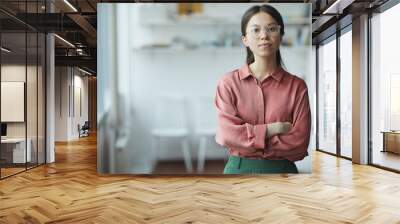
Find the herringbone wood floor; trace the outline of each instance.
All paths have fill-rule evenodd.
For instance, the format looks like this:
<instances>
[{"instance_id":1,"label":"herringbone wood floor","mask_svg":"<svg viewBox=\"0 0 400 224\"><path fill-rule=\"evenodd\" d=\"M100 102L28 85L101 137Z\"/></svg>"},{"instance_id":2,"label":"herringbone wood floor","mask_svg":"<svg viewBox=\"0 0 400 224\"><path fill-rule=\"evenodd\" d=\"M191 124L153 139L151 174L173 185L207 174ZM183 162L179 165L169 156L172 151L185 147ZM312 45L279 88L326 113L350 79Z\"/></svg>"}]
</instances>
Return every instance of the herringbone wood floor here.
<instances>
[{"instance_id":1,"label":"herringbone wood floor","mask_svg":"<svg viewBox=\"0 0 400 224\"><path fill-rule=\"evenodd\" d=\"M351 162L318 152L314 153L313 170L312 175L227 176L114 176L101 176L96 173L96 138L90 137L79 141L56 145L56 163L40 167L4 180L0 181L0 223L174 223L324 223L400 223L400 175L368 166L352 165Z\"/></svg>"}]
</instances>

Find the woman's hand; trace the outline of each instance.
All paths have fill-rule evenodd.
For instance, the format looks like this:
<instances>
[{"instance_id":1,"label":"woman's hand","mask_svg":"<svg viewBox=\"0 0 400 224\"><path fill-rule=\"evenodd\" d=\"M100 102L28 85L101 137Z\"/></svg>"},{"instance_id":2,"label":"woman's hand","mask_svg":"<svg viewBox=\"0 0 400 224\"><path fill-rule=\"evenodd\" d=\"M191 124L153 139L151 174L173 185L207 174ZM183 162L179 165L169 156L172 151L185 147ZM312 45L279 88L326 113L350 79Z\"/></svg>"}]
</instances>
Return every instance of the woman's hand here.
<instances>
[{"instance_id":1,"label":"woman's hand","mask_svg":"<svg viewBox=\"0 0 400 224\"><path fill-rule=\"evenodd\" d=\"M267 135L266 137L268 138L278 134L283 134L287 133L291 130L292 126L293 125L289 122L274 122L276 123L267 124Z\"/></svg>"}]
</instances>

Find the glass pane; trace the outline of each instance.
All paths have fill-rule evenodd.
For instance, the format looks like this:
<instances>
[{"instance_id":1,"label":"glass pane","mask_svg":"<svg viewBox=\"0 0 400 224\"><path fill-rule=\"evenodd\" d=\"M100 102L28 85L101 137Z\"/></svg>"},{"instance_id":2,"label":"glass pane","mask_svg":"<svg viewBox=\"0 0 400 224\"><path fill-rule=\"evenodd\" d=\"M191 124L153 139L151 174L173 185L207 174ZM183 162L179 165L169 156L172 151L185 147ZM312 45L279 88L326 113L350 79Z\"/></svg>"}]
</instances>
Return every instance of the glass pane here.
<instances>
[{"instance_id":1,"label":"glass pane","mask_svg":"<svg viewBox=\"0 0 400 224\"><path fill-rule=\"evenodd\" d=\"M319 117L318 130L318 137L319 149L336 154L336 39L326 44L319 47L319 54L318 93L318 113Z\"/></svg>"},{"instance_id":2,"label":"glass pane","mask_svg":"<svg viewBox=\"0 0 400 224\"><path fill-rule=\"evenodd\" d=\"M28 58L27 69L27 93L26 97L27 105L27 136L28 150L30 147L30 160L28 160L28 168L32 167L37 165L37 149L37 131L38 133L37 117L38 113L37 112L38 109L37 104L37 79L38 67L37 69L38 57L37 58L38 50L37 48L38 44L38 37L36 32L27 33L28 43L28 53L27 60Z\"/></svg>"},{"instance_id":3,"label":"glass pane","mask_svg":"<svg viewBox=\"0 0 400 224\"><path fill-rule=\"evenodd\" d=\"M400 19L400 5L397 5L392 8L380 14L375 15L372 19L372 53L372 78L371 82L372 88L372 141L372 163L398 170L400 170L400 107L399 103L400 87L400 65L398 61L398 53L400 50L400 45L397 43L400 37L400 33L392 29L397 26L397 24Z\"/></svg>"},{"instance_id":4,"label":"glass pane","mask_svg":"<svg viewBox=\"0 0 400 224\"><path fill-rule=\"evenodd\" d=\"M341 131L341 155L351 158L352 156L352 35L351 30L340 37L340 66L341 70L340 87L340 109Z\"/></svg>"},{"instance_id":5,"label":"glass pane","mask_svg":"<svg viewBox=\"0 0 400 224\"><path fill-rule=\"evenodd\" d=\"M8 50L1 50L1 109L2 134L1 147L1 173L3 177L25 170L25 162L30 159L30 151L25 150L27 146L26 141L25 98L26 84L26 34L21 32L22 33L1 33L1 47Z\"/></svg>"}]
</instances>

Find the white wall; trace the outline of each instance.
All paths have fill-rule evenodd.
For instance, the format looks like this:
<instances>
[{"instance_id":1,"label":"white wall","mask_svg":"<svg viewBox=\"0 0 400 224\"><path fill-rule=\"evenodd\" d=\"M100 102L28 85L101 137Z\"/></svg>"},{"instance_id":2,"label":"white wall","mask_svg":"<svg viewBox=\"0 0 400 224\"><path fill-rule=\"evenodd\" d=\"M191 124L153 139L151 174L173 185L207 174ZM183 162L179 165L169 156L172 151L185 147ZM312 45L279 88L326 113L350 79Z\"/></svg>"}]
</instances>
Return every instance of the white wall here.
<instances>
[{"instance_id":1,"label":"white wall","mask_svg":"<svg viewBox=\"0 0 400 224\"><path fill-rule=\"evenodd\" d=\"M1 81L11 81L26 82L25 77L26 79L26 70L28 75L35 74L36 76L36 67L30 66L25 67L25 65L11 64L7 65L1 65ZM7 122L7 137L25 137L25 130L26 122ZM32 119L31 114L28 113L28 121L30 122L29 129L34 125L30 123L34 120ZM36 88L35 91L31 93L31 92L27 93L28 97L36 97ZM1 110L7 110L10 108L1 108ZM28 99L27 98L28 102L33 101ZM36 107L36 103L34 106ZM36 120L36 113L35 118Z\"/></svg>"},{"instance_id":2,"label":"white wall","mask_svg":"<svg viewBox=\"0 0 400 224\"><path fill-rule=\"evenodd\" d=\"M55 87L55 141L67 141L79 138L77 124L83 125L88 119L88 78L81 72L75 68L67 67L56 67ZM79 104L82 108L82 115L79 111ZM81 94L80 100L79 98L79 94Z\"/></svg>"},{"instance_id":3,"label":"white wall","mask_svg":"<svg viewBox=\"0 0 400 224\"><path fill-rule=\"evenodd\" d=\"M44 76L41 66L33 66L29 65L27 66L19 64L3 64L1 67L1 80L7 82L23 82L26 86L26 108L25 106L25 102L21 102L24 104L19 112L23 114L26 112L26 121L24 117L23 122L7 122L7 137L15 137L19 138L27 136L31 145L29 146L31 149L33 161L36 161L36 156L38 152L39 163L44 163L44 135L45 133L44 128L45 122L44 110ZM1 110L6 110L8 113L18 113L15 111L7 111L8 110L14 110L17 108L6 107L2 107ZM2 98L8 96L2 95Z\"/></svg>"},{"instance_id":4,"label":"white wall","mask_svg":"<svg viewBox=\"0 0 400 224\"><path fill-rule=\"evenodd\" d=\"M65 141L69 138L67 136L68 131L67 128L68 108L68 86L69 82L67 72L68 74L67 67L56 67L55 70L55 141Z\"/></svg>"}]
</instances>

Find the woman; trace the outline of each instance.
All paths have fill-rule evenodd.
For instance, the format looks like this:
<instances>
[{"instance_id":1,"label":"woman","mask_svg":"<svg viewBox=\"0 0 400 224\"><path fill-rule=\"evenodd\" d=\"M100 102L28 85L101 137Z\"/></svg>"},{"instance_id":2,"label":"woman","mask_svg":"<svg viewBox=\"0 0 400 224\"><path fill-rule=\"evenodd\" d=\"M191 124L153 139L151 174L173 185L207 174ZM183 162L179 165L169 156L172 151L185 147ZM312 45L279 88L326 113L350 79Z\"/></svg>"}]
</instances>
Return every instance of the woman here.
<instances>
[{"instance_id":1,"label":"woman","mask_svg":"<svg viewBox=\"0 0 400 224\"><path fill-rule=\"evenodd\" d=\"M230 72L222 77L218 83L215 101L218 114L218 128L216 138L217 143L229 149L229 159L224 170L224 174L265 173L299 173L294 161L302 160L306 155L310 137L311 119L307 87L303 80L289 73L282 68L282 61L279 48L284 32L283 20L279 12L271 6L266 5L252 7L246 11L242 18L241 27L242 41L247 51L247 59L245 64L240 68Z\"/></svg>"}]
</instances>

